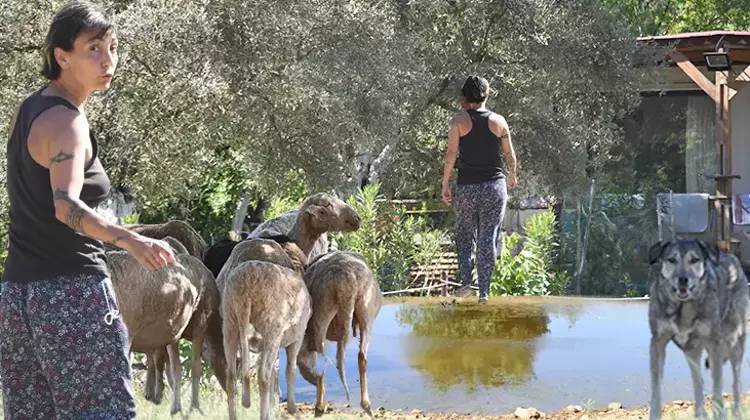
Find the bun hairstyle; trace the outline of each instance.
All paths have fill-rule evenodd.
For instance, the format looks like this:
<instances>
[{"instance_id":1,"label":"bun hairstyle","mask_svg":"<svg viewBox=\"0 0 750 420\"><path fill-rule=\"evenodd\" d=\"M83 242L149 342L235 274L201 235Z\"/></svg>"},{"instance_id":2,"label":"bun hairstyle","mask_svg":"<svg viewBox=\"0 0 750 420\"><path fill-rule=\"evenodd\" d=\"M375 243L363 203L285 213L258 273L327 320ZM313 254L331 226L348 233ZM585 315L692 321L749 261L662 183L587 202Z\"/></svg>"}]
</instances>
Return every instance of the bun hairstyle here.
<instances>
[{"instance_id":1,"label":"bun hairstyle","mask_svg":"<svg viewBox=\"0 0 750 420\"><path fill-rule=\"evenodd\" d=\"M464 83L461 91L462 95L466 102L473 103L482 103L488 98L490 89L488 81L482 77L473 75L468 77Z\"/></svg>"}]
</instances>

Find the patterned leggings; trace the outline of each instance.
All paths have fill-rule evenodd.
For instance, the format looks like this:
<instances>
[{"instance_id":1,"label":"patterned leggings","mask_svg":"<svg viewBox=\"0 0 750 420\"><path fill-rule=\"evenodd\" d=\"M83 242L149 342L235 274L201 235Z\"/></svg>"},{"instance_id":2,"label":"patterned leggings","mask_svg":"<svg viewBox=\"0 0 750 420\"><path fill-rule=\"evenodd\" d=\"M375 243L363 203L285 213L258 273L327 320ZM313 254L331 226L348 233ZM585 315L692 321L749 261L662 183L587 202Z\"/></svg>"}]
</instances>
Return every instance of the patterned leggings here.
<instances>
[{"instance_id":1,"label":"patterned leggings","mask_svg":"<svg viewBox=\"0 0 750 420\"><path fill-rule=\"evenodd\" d=\"M458 185L455 204L457 215L455 238L456 242L460 280L463 285L471 285L473 265L471 258L473 245L476 241L476 258L479 292L479 297L487 297L489 293L490 280L501 245L501 229L507 202L506 184L504 178L499 180L476 184Z\"/></svg>"},{"instance_id":2,"label":"patterned leggings","mask_svg":"<svg viewBox=\"0 0 750 420\"><path fill-rule=\"evenodd\" d=\"M130 370L127 345L127 333L124 323L112 314L117 309L110 280L103 276L78 275L33 282L27 284L3 281L0 303L0 375L2 379L4 416L5 420L46 419L122 420L135 418L134 398L130 382Z\"/></svg>"}]
</instances>

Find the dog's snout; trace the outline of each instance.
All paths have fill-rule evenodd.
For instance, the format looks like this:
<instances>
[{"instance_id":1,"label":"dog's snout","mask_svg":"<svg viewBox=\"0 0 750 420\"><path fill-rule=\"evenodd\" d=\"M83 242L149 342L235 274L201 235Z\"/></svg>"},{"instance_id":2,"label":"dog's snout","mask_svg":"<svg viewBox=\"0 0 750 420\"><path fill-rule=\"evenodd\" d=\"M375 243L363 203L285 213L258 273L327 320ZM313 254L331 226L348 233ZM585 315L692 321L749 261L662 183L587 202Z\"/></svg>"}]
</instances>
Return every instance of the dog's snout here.
<instances>
[{"instance_id":1,"label":"dog's snout","mask_svg":"<svg viewBox=\"0 0 750 420\"><path fill-rule=\"evenodd\" d=\"M681 288L687 288L688 283L688 279L685 277L679 277L678 280L678 286Z\"/></svg>"}]
</instances>

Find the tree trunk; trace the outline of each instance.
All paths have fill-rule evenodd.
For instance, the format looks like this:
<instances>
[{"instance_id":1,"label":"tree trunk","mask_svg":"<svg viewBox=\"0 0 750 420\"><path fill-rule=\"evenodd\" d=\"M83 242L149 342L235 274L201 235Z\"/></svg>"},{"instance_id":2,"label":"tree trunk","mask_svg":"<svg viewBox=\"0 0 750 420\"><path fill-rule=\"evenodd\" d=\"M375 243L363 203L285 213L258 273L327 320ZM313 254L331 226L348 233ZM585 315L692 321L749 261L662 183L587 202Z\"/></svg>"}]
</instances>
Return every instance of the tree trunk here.
<instances>
[{"instance_id":1,"label":"tree trunk","mask_svg":"<svg viewBox=\"0 0 750 420\"><path fill-rule=\"evenodd\" d=\"M595 190L595 178L592 178L590 188L588 208L582 242L579 240L576 265L577 264L575 272L576 294L581 295L581 281L585 264L586 256L590 233L590 229L593 207L593 202ZM578 238L580 238L580 200L579 203L579 216L578 231L579 235Z\"/></svg>"},{"instance_id":2,"label":"tree trunk","mask_svg":"<svg viewBox=\"0 0 750 420\"><path fill-rule=\"evenodd\" d=\"M238 235L242 230L244 222L247 215L247 211L249 203L250 197L250 191L243 191L240 197L235 213L232 224L231 231Z\"/></svg>"}]
</instances>

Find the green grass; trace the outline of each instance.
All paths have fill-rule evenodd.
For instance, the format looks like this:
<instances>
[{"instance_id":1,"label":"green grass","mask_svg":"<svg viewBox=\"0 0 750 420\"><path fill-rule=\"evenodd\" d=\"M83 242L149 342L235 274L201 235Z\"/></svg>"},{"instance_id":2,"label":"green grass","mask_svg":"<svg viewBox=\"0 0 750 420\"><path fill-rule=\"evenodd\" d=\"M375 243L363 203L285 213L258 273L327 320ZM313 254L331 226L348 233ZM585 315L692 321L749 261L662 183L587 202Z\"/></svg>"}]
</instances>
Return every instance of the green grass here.
<instances>
[{"instance_id":1,"label":"green grass","mask_svg":"<svg viewBox=\"0 0 750 420\"><path fill-rule=\"evenodd\" d=\"M181 390L181 399L183 414L189 414L190 419L211 419L221 420L228 419L225 393L202 386L200 404L203 416L197 411L189 412L191 404L191 393L189 384L184 381ZM174 420L180 417L170 415L171 401L170 389L166 388L161 404L157 405L146 400L143 396L143 388L141 384L134 384L136 399L136 411L138 420ZM239 404L237 410L238 418L256 419L260 417L257 393L253 400L254 405L248 410Z\"/></svg>"},{"instance_id":2,"label":"green grass","mask_svg":"<svg viewBox=\"0 0 750 420\"><path fill-rule=\"evenodd\" d=\"M212 381L211 386L202 386L200 400L200 405L203 415L195 410L190 413L191 399L190 383L188 379L183 379L181 390L181 400L184 418L197 419L228 420L227 410L226 395L216 383ZM178 420L180 416L170 416L171 400L171 391L166 386L161 404L156 405L146 400L143 396L143 384L135 380L134 387L136 398L136 406L137 420ZM257 388L257 383L253 380L253 388L251 392L252 402L251 408L244 408L241 404L241 383L237 383L238 393L237 400L237 413L238 419L256 419L260 418L259 396ZM277 404L273 418L279 419L295 417L287 415L284 405ZM364 417L357 415L331 414L323 416L323 419L359 419ZM314 418L311 411L297 418ZM298 407L301 401L297 401Z\"/></svg>"}]
</instances>

